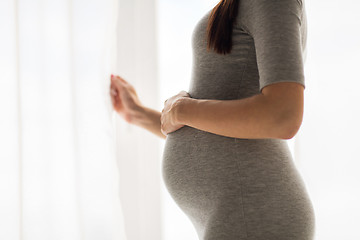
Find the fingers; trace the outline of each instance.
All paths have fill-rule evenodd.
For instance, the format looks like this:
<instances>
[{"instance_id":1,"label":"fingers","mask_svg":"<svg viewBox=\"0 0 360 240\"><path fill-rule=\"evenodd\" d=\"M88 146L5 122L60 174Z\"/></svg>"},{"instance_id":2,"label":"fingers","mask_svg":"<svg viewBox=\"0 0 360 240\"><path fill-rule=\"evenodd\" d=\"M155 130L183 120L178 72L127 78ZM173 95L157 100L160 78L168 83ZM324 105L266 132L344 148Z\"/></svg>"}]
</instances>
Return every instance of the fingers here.
<instances>
[{"instance_id":1,"label":"fingers","mask_svg":"<svg viewBox=\"0 0 360 240\"><path fill-rule=\"evenodd\" d=\"M110 94L117 95L117 91L113 88L111 88L110 92L112 93Z\"/></svg>"},{"instance_id":2,"label":"fingers","mask_svg":"<svg viewBox=\"0 0 360 240\"><path fill-rule=\"evenodd\" d=\"M113 107L116 107L117 103L116 98L116 96L112 95L110 96Z\"/></svg>"},{"instance_id":3,"label":"fingers","mask_svg":"<svg viewBox=\"0 0 360 240\"><path fill-rule=\"evenodd\" d=\"M118 93L118 91L114 85L115 84L111 84L110 87L110 93L113 95L117 95Z\"/></svg>"},{"instance_id":4,"label":"fingers","mask_svg":"<svg viewBox=\"0 0 360 240\"><path fill-rule=\"evenodd\" d=\"M110 96L112 104L115 107L117 107L118 103L119 99L118 101L119 97L118 90L113 82L111 82L110 87Z\"/></svg>"},{"instance_id":5,"label":"fingers","mask_svg":"<svg viewBox=\"0 0 360 240\"><path fill-rule=\"evenodd\" d=\"M120 81L116 76L112 75L111 76L111 84L116 87L119 88L121 88L123 83L121 82Z\"/></svg>"},{"instance_id":6,"label":"fingers","mask_svg":"<svg viewBox=\"0 0 360 240\"><path fill-rule=\"evenodd\" d=\"M123 87L123 83L120 82L116 76L112 75L111 76L110 93L111 96L118 96L119 94L120 89Z\"/></svg>"},{"instance_id":7,"label":"fingers","mask_svg":"<svg viewBox=\"0 0 360 240\"><path fill-rule=\"evenodd\" d=\"M115 98L118 97L119 94L118 93L117 89L113 87L111 87L110 90L110 96Z\"/></svg>"},{"instance_id":8,"label":"fingers","mask_svg":"<svg viewBox=\"0 0 360 240\"><path fill-rule=\"evenodd\" d=\"M182 90L182 92L181 90L179 94L184 96L191 97L189 93L186 91Z\"/></svg>"},{"instance_id":9,"label":"fingers","mask_svg":"<svg viewBox=\"0 0 360 240\"><path fill-rule=\"evenodd\" d=\"M114 96L111 96L111 101L113 106L115 106L116 103L115 98Z\"/></svg>"},{"instance_id":10,"label":"fingers","mask_svg":"<svg viewBox=\"0 0 360 240\"><path fill-rule=\"evenodd\" d=\"M161 130L162 134L166 136L168 135L162 128Z\"/></svg>"},{"instance_id":11,"label":"fingers","mask_svg":"<svg viewBox=\"0 0 360 240\"><path fill-rule=\"evenodd\" d=\"M118 95L118 91L116 87L112 82L110 85L110 95L113 96L117 96Z\"/></svg>"},{"instance_id":12,"label":"fingers","mask_svg":"<svg viewBox=\"0 0 360 240\"><path fill-rule=\"evenodd\" d=\"M128 84L127 81L126 81L122 78L119 76L111 75L111 82L115 84L115 85L119 87L123 87L123 86Z\"/></svg>"},{"instance_id":13,"label":"fingers","mask_svg":"<svg viewBox=\"0 0 360 240\"><path fill-rule=\"evenodd\" d=\"M127 81L119 76L116 76L116 78L120 80L122 83L127 84Z\"/></svg>"}]
</instances>

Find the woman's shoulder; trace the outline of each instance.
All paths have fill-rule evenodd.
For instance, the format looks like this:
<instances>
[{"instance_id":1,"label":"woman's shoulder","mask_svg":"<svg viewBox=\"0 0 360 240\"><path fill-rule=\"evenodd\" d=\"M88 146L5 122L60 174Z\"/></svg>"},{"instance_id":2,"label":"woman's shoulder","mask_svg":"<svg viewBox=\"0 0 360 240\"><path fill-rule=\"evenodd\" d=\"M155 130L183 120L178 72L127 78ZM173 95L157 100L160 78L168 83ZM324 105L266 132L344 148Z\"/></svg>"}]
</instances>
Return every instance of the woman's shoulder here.
<instances>
[{"instance_id":1,"label":"woman's shoulder","mask_svg":"<svg viewBox=\"0 0 360 240\"><path fill-rule=\"evenodd\" d=\"M262 22L266 21L274 26L277 24L286 23L286 21L293 21L294 19L301 24L303 19L302 19L304 8L304 0L239 0L239 6L237 18L235 22L235 26L246 28L251 28L251 25L256 25L257 22Z\"/></svg>"}]
</instances>

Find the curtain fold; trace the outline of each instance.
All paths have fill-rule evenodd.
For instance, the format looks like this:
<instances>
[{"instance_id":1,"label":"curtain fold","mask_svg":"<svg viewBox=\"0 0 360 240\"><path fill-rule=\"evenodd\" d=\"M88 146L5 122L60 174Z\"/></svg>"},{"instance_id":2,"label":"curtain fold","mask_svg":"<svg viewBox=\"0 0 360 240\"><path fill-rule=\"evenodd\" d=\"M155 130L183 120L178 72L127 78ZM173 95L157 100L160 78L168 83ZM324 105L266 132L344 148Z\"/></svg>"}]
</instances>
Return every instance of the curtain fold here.
<instances>
[{"instance_id":1,"label":"curtain fold","mask_svg":"<svg viewBox=\"0 0 360 240\"><path fill-rule=\"evenodd\" d=\"M121 199L123 205L125 225L128 240L140 240L144 239L155 240L163 239L162 205L160 188L163 183L161 176L161 154L160 143L164 140L139 127L126 123L120 116L115 115L117 159L120 179ZM157 0L119 0L117 34L118 38L117 45L117 61L115 72L134 86L142 103L147 106L160 112L163 102L159 98L158 50L157 33L158 29L157 14Z\"/></svg>"},{"instance_id":2,"label":"curtain fold","mask_svg":"<svg viewBox=\"0 0 360 240\"><path fill-rule=\"evenodd\" d=\"M110 74L114 71L116 56L116 32L117 0L94 0L90 1L78 0L69 1L55 0L48 1L40 0L2 0L0 4L0 29L2 38L0 46L0 105L1 109L0 136L0 189L1 193L0 208L0 239L68 239L125 239L122 211L119 199L118 175L115 157L114 133L112 123L112 113L109 95Z\"/></svg>"}]
</instances>

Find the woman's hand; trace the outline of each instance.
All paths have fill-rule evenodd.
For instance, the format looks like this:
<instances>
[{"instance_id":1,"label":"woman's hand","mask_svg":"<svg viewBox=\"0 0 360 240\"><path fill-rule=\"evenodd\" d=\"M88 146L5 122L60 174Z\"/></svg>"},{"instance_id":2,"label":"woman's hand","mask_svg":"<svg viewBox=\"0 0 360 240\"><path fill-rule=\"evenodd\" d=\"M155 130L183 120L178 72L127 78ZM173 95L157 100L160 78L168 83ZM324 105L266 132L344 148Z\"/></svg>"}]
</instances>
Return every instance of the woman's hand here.
<instances>
[{"instance_id":1,"label":"woman's hand","mask_svg":"<svg viewBox=\"0 0 360 240\"><path fill-rule=\"evenodd\" d=\"M178 106L180 98L189 97L191 96L185 91L181 91L176 95L168 99L164 102L164 107L162 111L161 118L161 132L165 135L174 131L184 126L184 125L177 122L176 117L176 109Z\"/></svg>"},{"instance_id":2,"label":"woman's hand","mask_svg":"<svg viewBox=\"0 0 360 240\"><path fill-rule=\"evenodd\" d=\"M134 88L132 85L119 76L111 75L111 79L110 92L111 100L115 111L119 113L119 115L123 117L128 123L131 123L134 115L135 114L142 109L142 105Z\"/></svg>"}]
</instances>

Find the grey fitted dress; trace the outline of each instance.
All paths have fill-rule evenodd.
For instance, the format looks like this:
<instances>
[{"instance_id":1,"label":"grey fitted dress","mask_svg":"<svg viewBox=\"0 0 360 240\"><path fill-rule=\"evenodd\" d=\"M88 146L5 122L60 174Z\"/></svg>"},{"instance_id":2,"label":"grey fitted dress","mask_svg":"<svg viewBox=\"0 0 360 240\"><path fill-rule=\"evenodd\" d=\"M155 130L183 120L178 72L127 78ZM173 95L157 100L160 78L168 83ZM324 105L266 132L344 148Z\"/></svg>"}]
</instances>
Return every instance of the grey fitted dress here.
<instances>
[{"instance_id":1,"label":"grey fitted dress","mask_svg":"<svg viewBox=\"0 0 360 240\"><path fill-rule=\"evenodd\" d=\"M227 137L200 130L189 126L185 126L167 135L162 164L162 175L166 186L173 199L193 223L200 240L312 240L315 234L315 216L313 206L303 180L294 163L286 141L282 139L252 139ZM233 46L231 54L223 55L206 51L206 28L210 10L199 20L194 29L192 37L193 59L192 77L188 91L192 98L226 100L246 98L259 93L265 86L279 82L295 82L305 87L304 74L304 66L307 30L305 9L303 0L240 0L238 13L233 30Z\"/></svg>"}]
</instances>

